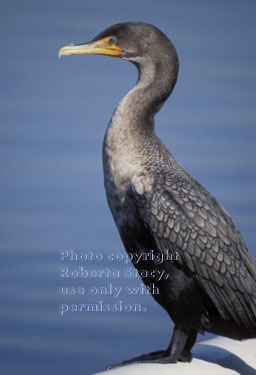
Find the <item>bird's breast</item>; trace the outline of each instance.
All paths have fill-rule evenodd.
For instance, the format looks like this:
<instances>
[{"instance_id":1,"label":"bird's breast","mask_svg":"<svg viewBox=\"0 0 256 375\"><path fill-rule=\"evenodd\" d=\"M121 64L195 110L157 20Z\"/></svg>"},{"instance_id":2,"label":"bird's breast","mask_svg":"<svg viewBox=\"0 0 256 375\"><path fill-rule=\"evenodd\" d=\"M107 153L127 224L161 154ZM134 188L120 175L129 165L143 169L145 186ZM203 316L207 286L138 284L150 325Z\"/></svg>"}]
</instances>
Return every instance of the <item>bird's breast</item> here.
<instances>
[{"instance_id":1,"label":"bird's breast","mask_svg":"<svg viewBox=\"0 0 256 375\"><path fill-rule=\"evenodd\" d=\"M135 204L131 193L143 194L151 189L153 184L153 179L152 177L143 164L142 159L132 141L126 142L119 142L115 139L112 138L111 130L107 130L103 145L103 159L104 181L105 189L109 206L118 227L125 225L128 221L130 225L135 220L136 212Z\"/></svg>"}]
</instances>

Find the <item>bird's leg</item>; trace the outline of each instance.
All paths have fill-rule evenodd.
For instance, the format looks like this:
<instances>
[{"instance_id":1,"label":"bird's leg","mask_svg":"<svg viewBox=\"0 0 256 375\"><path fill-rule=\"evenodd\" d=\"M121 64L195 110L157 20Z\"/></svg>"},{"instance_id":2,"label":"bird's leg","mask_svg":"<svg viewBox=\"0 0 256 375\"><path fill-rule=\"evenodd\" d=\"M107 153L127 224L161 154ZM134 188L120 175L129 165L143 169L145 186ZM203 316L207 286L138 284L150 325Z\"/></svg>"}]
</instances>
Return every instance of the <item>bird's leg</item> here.
<instances>
[{"instance_id":1,"label":"bird's leg","mask_svg":"<svg viewBox=\"0 0 256 375\"><path fill-rule=\"evenodd\" d=\"M177 361L186 362L190 362L192 359L191 349L193 346L196 340L197 335L197 331L192 329L186 330L175 326L173 334L171 341L167 350L173 358L177 358ZM185 346L184 344L185 341Z\"/></svg>"},{"instance_id":2,"label":"bird's leg","mask_svg":"<svg viewBox=\"0 0 256 375\"><path fill-rule=\"evenodd\" d=\"M175 326L173 333L172 338L167 350L161 350L146 354L127 360L121 362L107 367L109 369L126 365L137 363L160 363L164 364L171 363L176 363L179 361L185 362L189 362L193 359L190 351L196 339L197 333L195 330L185 329Z\"/></svg>"}]
</instances>

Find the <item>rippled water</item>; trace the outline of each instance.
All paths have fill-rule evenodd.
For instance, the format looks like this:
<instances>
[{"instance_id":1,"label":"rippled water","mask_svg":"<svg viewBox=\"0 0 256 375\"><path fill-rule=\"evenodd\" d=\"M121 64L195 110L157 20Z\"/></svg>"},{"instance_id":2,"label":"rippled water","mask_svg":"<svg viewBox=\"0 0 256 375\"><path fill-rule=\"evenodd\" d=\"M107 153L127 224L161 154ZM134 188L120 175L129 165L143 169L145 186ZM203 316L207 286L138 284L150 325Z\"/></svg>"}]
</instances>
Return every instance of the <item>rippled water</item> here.
<instances>
[{"instance_id":1,"label":"rippled water","mask_svg":"<svg viewBox=\"0 0 256 375\"><path fill-rule=\"evenodd\" d=\"M20 373L28 374L36 372L40 374L51 371L52 373L67 374L73 369L78 374L88 374L96 370L102 369L108 364L122 359L122 355L126 357L141 353L134 348L134 340L141 343L142 350L160 347L168 342L169 336L166 332L166 326L167 316L154 304L149 296L131 297L125 294L115 299L111 296L70 295L66 296L60 295L59 286L84 287L87 291L91 287L109 286L110 283L116 286L140 285L132 279L128 283L121 277L117 279L85 279L77 278L72 280L60 278L59 268L64 266L59 260L59 252L47 252L27 253L23 251L4 254L4 271L2 275L1 300L1 320L4 324L1 329L1 366L3 373L14 374L18 369ZM100 299L106 304L112 304L119 300L128 306L132 304L142 304L149 311L140 313L130 312L115 313L93 312L67 312L59 315L59 306L95 303ZM71 264L66 262L65 266L71 271L81 267L85 267L85 263ZM87 270L108 267L108 263L94 264ZM146 345L154 338L154 345ZM170 323L169 335L172 330ZM122 267L118 269L122 272Z\"/></svg>"}]
</instances>

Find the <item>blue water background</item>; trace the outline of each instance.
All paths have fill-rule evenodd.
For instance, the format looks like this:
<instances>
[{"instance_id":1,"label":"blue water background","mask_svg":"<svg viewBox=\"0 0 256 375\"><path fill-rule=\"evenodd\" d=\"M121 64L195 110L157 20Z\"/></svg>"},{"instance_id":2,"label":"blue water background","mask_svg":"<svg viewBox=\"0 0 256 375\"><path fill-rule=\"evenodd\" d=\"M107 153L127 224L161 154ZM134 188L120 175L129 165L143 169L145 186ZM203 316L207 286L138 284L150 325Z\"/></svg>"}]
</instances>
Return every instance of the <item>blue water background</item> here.
<instances>
[{"instance_id":1,"label":"blue water background","mask_svg":"<svg viewBox=\"0 0 256 375\"><path fill-rule=\"evenodd\" d=\"M58 288L63 285L77 286L104 285L110 280L59 280L59 249L102 252L125 252L106 203L101 162L101 146L105 128L119 100L136 83L137 75L135 67L126 62L101 56L72 56L57 60L57 50L62 44L86 42L110 25L123 21L140 20L154 24L163 30L174 42L180 59L180 71L178 83L171 98L156 118L157 132L183 167L201 182L224 206L234 219L255 259L256 199L256 154L255 139L256 99L255 1L165 1L115 1L2 0L0 4L0 43L1 47L0 70L0 119L1 191L0 234L1 245L0 306L0 372L5 375L42 374L66 375L71 373L87 375L103 369L107 364L168 346L173 325L166 314L149 295L133 298L124 295L121 299L127 303L141 302L148 310L144 313L70 313L59 316L58 309L59 303L86 303L97 300L97 297L59 296ZM128 281L121 279L112 283L125 286ZM105 296L103 302L112 303L114 298ZM140 280L134 279L130 281L139 286ZM102 262L100 268L108 265Z\"/></svg>"}]
</instances>

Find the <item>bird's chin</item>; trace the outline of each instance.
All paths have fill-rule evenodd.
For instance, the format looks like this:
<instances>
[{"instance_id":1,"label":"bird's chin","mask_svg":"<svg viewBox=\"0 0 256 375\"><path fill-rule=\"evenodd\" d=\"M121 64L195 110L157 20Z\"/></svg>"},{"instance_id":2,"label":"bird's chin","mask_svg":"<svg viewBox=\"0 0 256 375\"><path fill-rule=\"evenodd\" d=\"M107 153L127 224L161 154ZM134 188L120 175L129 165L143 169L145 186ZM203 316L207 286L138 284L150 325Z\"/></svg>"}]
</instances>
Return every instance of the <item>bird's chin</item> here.
<instances>
[{"instance_id":1,"label":"bird's chin","mask_svg":"<svg viewBox=\"0 0 256 375\"><path fill-rule=\"evenodd\" d=\"M132 60L132 59L137 57L138 55L136 53L132 52L128 52L124 51L122 54L121 59Z\"/></svg>"}]
</instances>

